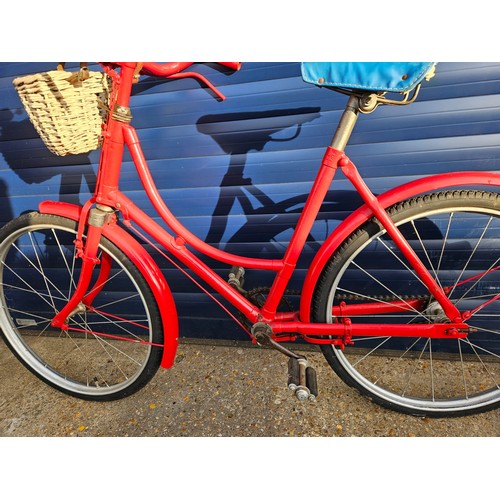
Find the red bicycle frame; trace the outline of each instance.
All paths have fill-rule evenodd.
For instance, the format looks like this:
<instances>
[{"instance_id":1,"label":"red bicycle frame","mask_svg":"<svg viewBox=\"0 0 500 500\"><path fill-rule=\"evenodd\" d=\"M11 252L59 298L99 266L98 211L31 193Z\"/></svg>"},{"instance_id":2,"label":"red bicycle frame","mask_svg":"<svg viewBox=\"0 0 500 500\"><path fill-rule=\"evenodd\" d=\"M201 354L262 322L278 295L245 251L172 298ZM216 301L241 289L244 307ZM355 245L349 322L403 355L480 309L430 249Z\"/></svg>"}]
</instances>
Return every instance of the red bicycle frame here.
<instances>
[{"instance_id":1,"label":"red bicycle frame","mask_svg":"<svg viewBox=\"0 0 500 500\"><path fill-rule=\"evenodd\" d=\"M254 325L267 325L275 340L294 340L299 334L310 342L335 344L344 347L356 335L371 336L384 335L438 338L464 337L468 334L467 313L460 313L436 282L384 210L398 201L433 190L463 185L500 185L500 174L468 172L431 176L396 188L378 197L374 196L361 178L355 166L343 152L357 117L355 98L351 97L331 145L326 150L314 183L283 259L274 260L240 257L212 247L188 231L175 217L162 200L151 175L136 132L130 124L129 100L133 81L138 70L162 76L180 78L179 73L192 63L174 63L163 65L151 63L115 63L121 67L119 75L104 65L115 81L117 91L105 130L95 193L83 208L59 202L43 202L39 208L40 212L62 215L80 222L77 239L83 264L78 284L69 302L55 317L52 324L60 328L67 328L67 319L81 302L88 307L106 280L108 269L107 262L97 262L97 247L102 234L119 245L140 269L151 287L159 306L165 333L165 344L162 366L169 367L173 364L178 337L175 305L169 288L157 266L143 248L116 223L115 211L120 211L126 224L134 223L236 308ZM341 307L338 323L310 323L311 300L320 273L328 259L345 238L364 222L375 215L451 321L446 324L381 325L352 323L348 317L378 310L381 314L390 310L399 311L407 303L351 305ZM288 313L276 312L338 167L342 170L366 203L345 220L330 236L318 252L306 276L299 311ZM195 255L190 247L211 258L233 266L272 271L275 277L264 305L260 308L248 300ZM129 151L149 200L174 235L164 230L120 191L118 186L125 145ZM92 272L96 264L100 264L99 276L91 294L87 293ZM86 224L87 228L85 244L81 238ZM237 70L237 63L222 63ZM188 76L201 77L194 73L183 73L181 77Z\"/></svg>"}]
</instances>

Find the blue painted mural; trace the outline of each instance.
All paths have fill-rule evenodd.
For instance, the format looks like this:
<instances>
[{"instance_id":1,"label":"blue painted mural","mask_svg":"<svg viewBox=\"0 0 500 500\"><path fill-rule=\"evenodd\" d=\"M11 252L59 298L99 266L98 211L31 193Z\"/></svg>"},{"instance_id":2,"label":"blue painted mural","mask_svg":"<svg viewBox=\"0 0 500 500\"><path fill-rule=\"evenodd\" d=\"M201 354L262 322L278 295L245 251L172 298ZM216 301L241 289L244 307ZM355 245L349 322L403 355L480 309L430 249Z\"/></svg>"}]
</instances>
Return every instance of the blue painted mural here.
<instances>
[{"instance_id":1,"label":"blue painted mural","mask_svg":"<svg viewBox=\"0 0 500 500\"><path fill-rule=\"evenodd\" d=\"M346 101L345 96L302 82L299 63L254 63L244 63L240 72L221 70L214 65L200 64L192 69L208 77L228 98L223 102L216 100L209 90L191 79L171 81L143 77L134 88L131 104L133 120L157 185L169 208L190 231L213 245L245 256L281 257L309 190L325 148L329 144ZM416 102L406 107L380 107L372 115L361 116L347 151L374 192L380 193L398 184L432 173L463 170L499 170L500 146L500 63L439 63L436 77L424 85ZM35 209L39 202L46 199L83 203L94 188L99 151L83 155L57 157L47 150L29 121L12 85L12 80L19 75L54 69L56 63L0 63L0 225L25 211ZM248 338L215 304L168 263L159 260L177 301L183 337ZM299 288L309 262L318 246L339 222L361 203L347 180L339 176L311 235L291 287ZM148 213L152 213L130 159L125 157L121 187L131 199ZM270 285L269 273L255 271L247 275L246 288ZM215 262L214 267L224 277L229 270ZM77 63L67 63L67 69L77 68Z\"/></svg>"}]
</instances>

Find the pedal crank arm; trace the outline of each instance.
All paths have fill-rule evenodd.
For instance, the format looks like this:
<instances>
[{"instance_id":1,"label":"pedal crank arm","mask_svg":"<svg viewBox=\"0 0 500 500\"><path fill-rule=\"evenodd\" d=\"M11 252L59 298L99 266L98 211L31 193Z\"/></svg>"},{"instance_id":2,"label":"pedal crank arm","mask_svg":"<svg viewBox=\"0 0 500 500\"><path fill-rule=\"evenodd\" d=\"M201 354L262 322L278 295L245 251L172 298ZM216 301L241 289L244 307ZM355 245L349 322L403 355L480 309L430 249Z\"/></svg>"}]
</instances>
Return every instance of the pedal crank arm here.
<instances>
[{"instance_id":1,"label":"pedal crank arm","mask_svg":"<svg viewBox=\"0 0 500 500\"><path fill-rule=\"evenodd\" d=\"M282 345L271 338L272 330L270 326L265 323L255 323L252 328L252 334L258 344L262 346L269 346L275 349L285 355L291 358L300 359L303 357L288 349Z\"/></svg>"},{"instance_id":2,"label":"pedal crank arm","mask_svg":"<svg viewBox=\"0 0 500 500\"><path fill-rule=\"evenodd\" d=\"M259 345L266 345L273 348L289 357L288 370L288 388L293 391L296 397L301 401L314 401L318 395L318 391L316 371L312 367L307 359L303 356L299 355L288 349L271 338L272 330L270 326L265 323L255 323L252 328L252 334Z\"/></svg>"}]
</instances>

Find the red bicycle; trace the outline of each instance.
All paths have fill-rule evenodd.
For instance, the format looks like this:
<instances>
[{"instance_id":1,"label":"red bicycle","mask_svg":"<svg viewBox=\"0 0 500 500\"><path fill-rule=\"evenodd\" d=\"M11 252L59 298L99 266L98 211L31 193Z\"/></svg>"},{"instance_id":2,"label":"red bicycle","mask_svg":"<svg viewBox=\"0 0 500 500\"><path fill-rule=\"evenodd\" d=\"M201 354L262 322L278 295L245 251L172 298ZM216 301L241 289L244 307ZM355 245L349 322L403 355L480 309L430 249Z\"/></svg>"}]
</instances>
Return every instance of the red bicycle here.
<instances>
[{"instance_id":1,"label":"red bicycle","mask_svg":"<svg viewBox=\"0 0 500 500\"><path fill-rule=\"evenodd\" d=\"M500 405L499 325L500 301L498 238L500 234L500 197L490 188L500 186L500 174L485 172L461 172L424 177L377 196L373 195L344 151L359 114L374 111L379 104L410 105L434 63L414 68L415 63L373 65L357 63L303 65L308 81L350 95L330 146L326 150L306 203L283 258L274 260L237 256L207 244L183 227L163 202L154 183L131 120L129 103L133 82L139 73L171 78L196 77L218 92L207 80L195 73L184 72L192 63L100 63L113 83L94 196L82 207L54 201L41 202L37 211L19 216L0 231L0 324L4 340L24 365L45 382L66 393L90 400L111 400L128 396L146 385L160 367L172 367L178 342L177 310L167 282L148 251L149 246L188 269L236 309L244 319L238 321L256 343L272 347L289 357L288 386L301 401L318 396L315 371L306 358L292 351L289 343L299 339L319 345L331 367L345 382L385 407L416 415L455 416L491 410ZM289 306L287 286L338 168L349 178L365 204L346 218L323 243L308 270L296 309ZM168 231L138 207L119 188L120 168L126 146L153 207L167 225ZM244 275L252 269L273 272L272 286L265 292L253 294L244 289ZM228 275L223 278L198 257L198 253L228 265ZM397 86L380 80L400 71ZM240 63L218 63L238 71ZM391 92L401 94L398 100L388 98Z\"/></svg>"}]
</instances>

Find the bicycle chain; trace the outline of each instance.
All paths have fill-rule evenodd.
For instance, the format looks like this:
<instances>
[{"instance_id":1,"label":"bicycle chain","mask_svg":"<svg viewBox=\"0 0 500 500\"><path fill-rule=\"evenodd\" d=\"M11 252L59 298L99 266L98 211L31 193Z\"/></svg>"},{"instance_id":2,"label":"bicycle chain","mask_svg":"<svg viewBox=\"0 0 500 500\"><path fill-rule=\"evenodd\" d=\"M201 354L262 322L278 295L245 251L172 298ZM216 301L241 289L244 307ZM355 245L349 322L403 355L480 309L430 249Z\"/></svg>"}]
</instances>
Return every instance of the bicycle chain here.
<instances>
[{"instance_id":1,"label":"bicycle chain","mask_svg":"<svg viewBox=\"0 0 500 500\"><path fill-rule=\"evenodd\" d=\"M348 294L343 293L335 295L335 301L361 301L372 300L384 302L406 301L415 300L427 300L431 297L427 295L371 295L367 296L355 294ZM248 297L251 302L253 297L260 294L265 294L269 293L270 289L269 287L258 287L248 291ZM296 290L288 289L284 291L284 295L293 296L300 296L302 291ZM292 307L290 302L283 296L283 301L290 307ZM256 305L260 305L253 302Z\"/></svg>"},{"instance_id":2,"label":"bicycle chain","mask_svg":"<svg viewBox=\"0 0 500 500\"><path fill-rule=\"evenodd\" d=\"M263 306L264 302L257 302L257 297L260 295L267 295L271 289L268 287L257 287L247 292L247 296L248 300L259 307ZM300 295L300 291L286 290L280 303L286 306L289 311L293 311L293 306L289 300L284 295Z\"/></svg>"},{"instance_id":3,"label":"bicycle chain","mask_svg":"<svg viewBox=\"0 0 500 500\"><path fill-rule=\"evenodd\" d=\"M400 296L382 295L378 295L362 296L355 294L335 294L335 301L360 301L373 300L383 302L407 301L414 300L428 300L430 296L426 295L404 295Z\"/></svg>"},{"instance_id":4,"label":"bicycle chain","mask_svg":"<svg viewBox=\"0 0 500 500\"><path fill-rule=\"evenodd\" d=\"M355 294L344 294L335 294L335 302L349 301L347 302L373 300L381 302L407 301L416 300L428 300L430 296L424 295L409 295L399 296L381 295L363 296ZM266 295L270 292L270 287L257 287L247 292L246 297L250 302L259 307L264 306L265 298L258 298L259 295ZM281 306L285 306L290 312L294 310L292 303L284 296L300 296L302 292L298 290L286 289L280 303ZM243 325L245 325L250 332L252 325L244 315L240 313L239 318Z\"/></svg>"}]
</instances>

